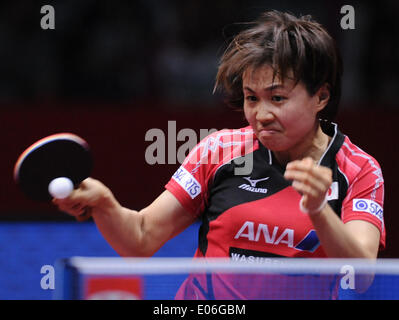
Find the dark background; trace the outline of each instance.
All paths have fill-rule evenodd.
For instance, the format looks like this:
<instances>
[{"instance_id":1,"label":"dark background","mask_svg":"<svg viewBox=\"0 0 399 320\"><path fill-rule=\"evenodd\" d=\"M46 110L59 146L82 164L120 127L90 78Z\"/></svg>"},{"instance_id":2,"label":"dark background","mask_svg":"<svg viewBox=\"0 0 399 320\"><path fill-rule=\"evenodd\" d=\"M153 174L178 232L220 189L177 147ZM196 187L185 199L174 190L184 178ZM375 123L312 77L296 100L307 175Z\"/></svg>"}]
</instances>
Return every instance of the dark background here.
<instances>
[{"instance_id":1,"label":"dark background","mask_svg":"<svg viewBox=\"0 0 399 320\"><path fill-rule=\"evenodd\" d=\"M1 1L0 8L0 101L1 140L0 175L2 179L0 187L0 220L5 221L43 220L48 221L70 221L69 217L59 212L50 204L35 203L25 198L14 184L12 174L14 164L21 152L38 139L57 132L74 132L87 140L91 147L95 161L93 176L101 180L112 189L118 200L125 206L139 209L149 204L163 188L179 164L157 165L152 166L146 163L144 156L146 148L152 143L144 140L146 132L156 127L167 133L168 121L176 121L177 129L192 128L199 134L199 129L218 129L240 127L246 125L242 115L227 108L220 97L212 93L218 62L226 43L242 26L236 22L250 22L264 10L275 9L300 14L310 14L327 28L337 41L342 52L345 68L341 109L337 119L340 129L355 143L378 160L382 168L385 180L385 219L387 234L387 247L380 257L399 257L399 219L396 215L395 197L399 190L396 160L399 156L397 125L399 118L399 51L397 38L399 33L399 1L360 2L356 1L237 1L217 0L158 1L152 0L130 1L50 1ZM47 4L55 7L55 30L42 30L40 7ZM355 8L355 30L342 30L340 9L345 3Z\"/></svg>"}]
</instances>

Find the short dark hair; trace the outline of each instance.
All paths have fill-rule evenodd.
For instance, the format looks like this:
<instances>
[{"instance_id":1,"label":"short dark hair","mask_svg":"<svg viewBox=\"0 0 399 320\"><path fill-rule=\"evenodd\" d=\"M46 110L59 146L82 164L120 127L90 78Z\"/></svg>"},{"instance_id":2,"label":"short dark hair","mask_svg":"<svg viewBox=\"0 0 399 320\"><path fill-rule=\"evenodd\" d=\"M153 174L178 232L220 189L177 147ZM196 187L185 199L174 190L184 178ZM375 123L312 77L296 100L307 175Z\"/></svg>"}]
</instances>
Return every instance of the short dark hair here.
<instances>
[{"instance_id":1,"label":"short dark hair","mask_svg":"<svg viewBox=\"0 0 399 320\"><path fill-rule=\"evenodd\" d=\"M341 56L334 40L323 27L308 15L297 18L291 14L274 11L269 11L262 14L255 22L251 23L252 26L236 35L228 46L221 59L216 79L215 90L221 90L225 95L228 104L233 107L242 108L244 101L242 85L242 75L249 66L255 69L263 65L269 65L273 68L274 77L278 74L283 81L291 71L295 81L304 83L308 93L312 96L327 82L330 92L330 98L328 104L319 114L320 118L332 121L337 114L341 91L341 81L343 70Z\"/></svg>"}]
</instances>

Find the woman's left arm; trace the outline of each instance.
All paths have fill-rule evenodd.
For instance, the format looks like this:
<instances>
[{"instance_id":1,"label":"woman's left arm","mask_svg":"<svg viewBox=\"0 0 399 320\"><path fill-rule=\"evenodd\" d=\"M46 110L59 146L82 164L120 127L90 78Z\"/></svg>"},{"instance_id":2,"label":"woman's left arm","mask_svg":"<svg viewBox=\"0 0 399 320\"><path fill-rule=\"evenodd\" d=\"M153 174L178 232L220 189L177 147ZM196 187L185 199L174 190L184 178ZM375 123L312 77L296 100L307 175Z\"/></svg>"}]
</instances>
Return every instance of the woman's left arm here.
<instances>
[{"instance_id":1,"label":"woman's left arm","mask_svg":"<svg viewBox=\"0 0 399 320\"><path fill-rule=\"evenodd\" d=\"M367 221L359 220L353 220L344 224L341 220L328 204L317 214L311 214L310 217L315 228L319 239L328 257L335 258L365 258L374 259L377 257L379 246L380 232L377 227Z\"/></svg>"}]
</instances>

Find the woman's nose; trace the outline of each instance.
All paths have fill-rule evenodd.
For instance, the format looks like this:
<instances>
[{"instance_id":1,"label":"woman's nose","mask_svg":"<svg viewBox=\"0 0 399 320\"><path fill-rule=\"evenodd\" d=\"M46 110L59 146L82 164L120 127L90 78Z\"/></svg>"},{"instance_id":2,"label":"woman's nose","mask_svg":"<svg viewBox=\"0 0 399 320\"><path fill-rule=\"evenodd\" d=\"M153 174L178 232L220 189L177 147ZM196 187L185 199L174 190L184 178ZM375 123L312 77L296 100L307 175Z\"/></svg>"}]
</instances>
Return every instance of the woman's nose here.
<instances>
[{"instance_id":1,"label":"woman's nose","mask_svg":"<svg viewBox=\"0 0 399 320\"><path fill-rule=\"evenodd\" d=\"M256 120L260 122L270 122L274 120L275 118L275 116L268 106L264 103L263 104L259 104L257 109L256 112Z\"/></svg>"}]
</instances>

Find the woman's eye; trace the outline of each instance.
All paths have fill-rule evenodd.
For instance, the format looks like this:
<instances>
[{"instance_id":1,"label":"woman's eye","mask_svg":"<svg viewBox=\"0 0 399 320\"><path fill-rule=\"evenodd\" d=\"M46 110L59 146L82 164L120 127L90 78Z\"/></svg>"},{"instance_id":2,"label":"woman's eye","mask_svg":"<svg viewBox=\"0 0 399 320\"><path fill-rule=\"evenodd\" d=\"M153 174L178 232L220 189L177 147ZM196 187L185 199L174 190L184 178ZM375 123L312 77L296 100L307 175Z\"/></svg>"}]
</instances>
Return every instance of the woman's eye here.
<instances>
[{"instance_id":1,"label":"woman's eye","mask_svg":"<svg viewBox=\"0 0 399 320\"><path fill-rule=\"evenodd\" d=\"M256 96L246 96L246 98L245 99L251 102L253 102L257 101L257 100Z\"/></svg>"},{"instance_id":2,"label":"woman's eye","mask_svg":"<svg viewBox=\"0 0 399 320\"><path fill-rule=\"evenodd\" d=\"M285 100L285 98L281 96L272 96L272 101L277 102L283 102L281 101Z\"/></svg>"}]
</instances>

